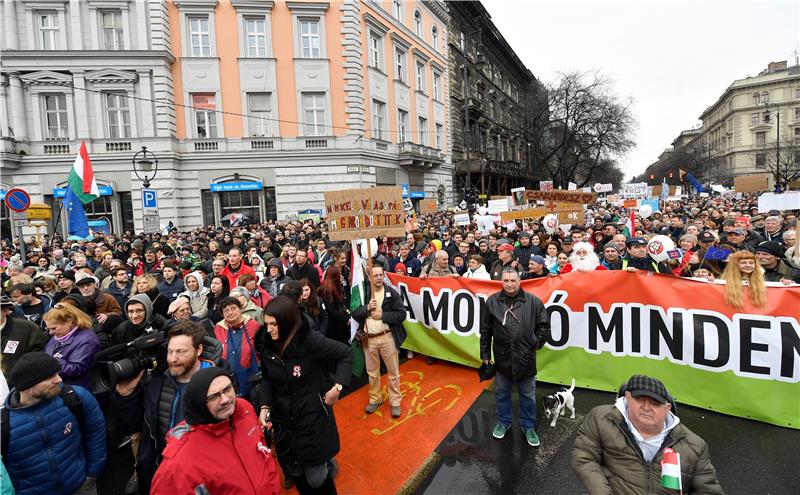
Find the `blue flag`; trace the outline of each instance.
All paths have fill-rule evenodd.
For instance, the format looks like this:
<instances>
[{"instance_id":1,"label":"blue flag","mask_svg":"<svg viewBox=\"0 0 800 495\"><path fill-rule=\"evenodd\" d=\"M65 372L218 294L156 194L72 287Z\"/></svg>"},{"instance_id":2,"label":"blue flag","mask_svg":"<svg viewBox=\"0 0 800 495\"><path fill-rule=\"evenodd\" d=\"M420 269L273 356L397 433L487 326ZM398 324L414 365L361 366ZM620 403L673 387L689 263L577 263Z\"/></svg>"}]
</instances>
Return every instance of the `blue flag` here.
<instances>
[{"instance_id":1,"label":"blue flag","mask_svg":"<svg viewBox=\"0 0 800 495\"><path fill-rule=\"evenodd\" d=\"M71 187L66 187L66 193L63 201L68 215L68 232L69 236L77 236L83 238L89 237L89 229L87 217L81 200L76 196Z\"/></svg>"},{"instance_id":2,"label":"blue flag","mask_svg":"<svg viewBox=\"0 0 800 495\"><path fill-rule=\"evenodd\" d=\"M725 261L733 251L712 246L706 251L705 259L711 261Z\"/></svg>"},{"instance_id":3,"label":"blue flag","mask_svg":"<svg viewBox=\"0 0 800 495\"><path fill-rule=\"evenodd\" d=\"M669 186L666 181L666 177L665 176L662 182L661 196L661 200L666 202L669 195Z\"/></svg>"},{"instance_id":4,"label":"blue flag","mask_svg":"<svg viewBox=\"0 0 800 495\"><path fill-rule=\"evenodd\" d=\"M688 179L699 194L700 193L707 192L696 178L691 174L687 172L686 174Z\"/></svg>"}]
</instances>

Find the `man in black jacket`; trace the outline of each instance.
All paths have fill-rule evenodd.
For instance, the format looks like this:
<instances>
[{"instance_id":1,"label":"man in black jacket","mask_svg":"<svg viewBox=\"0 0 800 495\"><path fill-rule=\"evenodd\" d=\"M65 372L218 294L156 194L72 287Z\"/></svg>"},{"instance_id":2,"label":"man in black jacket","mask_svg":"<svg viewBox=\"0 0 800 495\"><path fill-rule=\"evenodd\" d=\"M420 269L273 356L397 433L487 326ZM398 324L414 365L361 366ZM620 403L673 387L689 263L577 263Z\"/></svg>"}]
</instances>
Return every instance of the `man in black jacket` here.
<instances>
[{"instance_id":1,"label":"man in black jacket","mask_svg":"<svg viewBox=\"0 0 800 495\"><path fill-rule=\"evenodd\" d=\"M139 494L150 494L150 486L166 443L166 433L183 420L185 411L182 398L186 385L194 374L200 369L221 364L222 347L219 342L206 336L205 330L197 322L180 322L169 329L167 347L167 371L152 376L143 381L144 372L129 380L117 383L115 392L111 394L111 406L119 428L128 434L141 432L138 454L137 471Z\"/></svg>"},{"instance_id":2,"label":"man in black jacket","mask_svg":"<svg viewBox=\"0 0 800 495\"><path fill-rule=\"evenodd\" d=\"M383 402L381 391L380 362L382 357L387 369L388 389L392 417L397 418L402 415L399 370L399 350L407 334L402 324L406 317L406 311L399 293L384 284L384 270L382 266L373 266L371 276L375 291L375 295L370 295L369 288L364 300L369 301L355 310L351 316L360 325L356 338L361 337L364 349L366 369L369 377L369 402L365 409L368 414L374 413Z\"/></svg>"},{"instance_id":3,"label":"man in black jacket","mask_svg":"<svg viewBox=\"0 0 800 495\"><path fill-rule=\"evenodd\" d=\"M308 279L314 289L318 288L320 284L319 273L314 265L308 259L307 252L302 249L298 249L295 255L295 263L287 271L287 276L294 280Z\"/></svg>"},{"instance_id":4,"label":"man in black jacket","mask_svg":"<svg viewBox=\"0 0 800 495\"><path fill-rule=\"evenodd\" d=\"M10 386L15 386L10 381L10 372L19 358L27 353L37 351L44 351L48 338L41 328L24 318L11 317L15 309L15 304L10 297L3 295L0 301L0 332L2 353L1 368Z\"/></svg>"},{"instance_id":5,"label":"man in black jacket","mask_svg":"<svg viewBox=\"0 0 800 495\"><path fill-rule=\"evenodd\" d=\"M503 290L490 296L487 301L481 323L480 342L481 358L484 364L490 364L493 350L496 369L495 388L497 424L492 432L496 439L503 439L512 422L512 408L511 393L513 384L518 386L520 402L520 421L528 443L535 448L540 444L535 428L537 422L535 392L536 362L536 351L542 348L550 336L550 319L543 302L531 294L520 290L520 274L512 266L502 269Z\"/></svg>"}]
</instances>

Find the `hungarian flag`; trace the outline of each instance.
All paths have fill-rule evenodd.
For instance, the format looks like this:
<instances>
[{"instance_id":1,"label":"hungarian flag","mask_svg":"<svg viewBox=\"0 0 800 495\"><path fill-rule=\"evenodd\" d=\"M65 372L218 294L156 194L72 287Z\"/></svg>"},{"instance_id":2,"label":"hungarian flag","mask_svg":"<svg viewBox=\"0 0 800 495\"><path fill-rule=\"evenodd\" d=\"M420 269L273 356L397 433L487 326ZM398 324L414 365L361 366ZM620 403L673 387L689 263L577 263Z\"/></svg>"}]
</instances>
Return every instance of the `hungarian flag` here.
<instances>
[{"instance_id":1,"label":"hungarian flag","mask_svg":"<svg viewBox=\"0 0 800 495\"><path fill-rule=\"evenodd\" d=\"M634 236L635 228L634 230L635 222L635 218L633 209L631 209L629 218L625 225L623 233L627 238L631 238Z\"/></svg>"},{"instance_id":2,"label":"hungarian flag","mask_svg":"<svg viewBox=\"0 0 800 495\"><path fill-rule=\"evenodd\" d=\"M358 308L366 303L366 282L364 274L364 269L365 261L359 254L356 241L352 241L351 274L351 289L350 310L351 314ZM358 322L351 318L350 322L351 326L351 331L350 336L354 353L354 361L353 374L359 377L363 375L365 368L364 353L359 342L352 340L359 326Z\"/></svg>"},{"instance_id":3,"label":"hungarian flag","mask_svg":"<svg viewBox=\"0 0 800 495\"><path fill-rule=\"evenodd\" d=\"M680 454L669 448L665 448L663 452L663 458L661 464L662 468L661 481L661 486L668 489L678 490L682 492L682 488L680 464Z\"/></svg>"},{"instance_id":4,"label":"hungarian flag","mask_svg":"<svg viewBox=\"0 0 800 495\"><path fill-rule=\"evenodd\" d=\"M68 186L83 204L89 203L99 197L99 189L95 179L91 163L85 143L86 142L82 142L78 154L68 177Z\"/></svg>"}]
</instances>

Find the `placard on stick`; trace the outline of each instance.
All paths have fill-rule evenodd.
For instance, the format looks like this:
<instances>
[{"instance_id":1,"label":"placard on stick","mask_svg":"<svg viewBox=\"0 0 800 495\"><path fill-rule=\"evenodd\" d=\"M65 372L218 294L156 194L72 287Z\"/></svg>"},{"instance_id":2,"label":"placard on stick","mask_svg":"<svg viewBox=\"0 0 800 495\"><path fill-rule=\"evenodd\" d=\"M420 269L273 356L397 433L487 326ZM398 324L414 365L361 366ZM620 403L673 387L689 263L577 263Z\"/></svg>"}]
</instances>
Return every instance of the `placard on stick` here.
<instances>
[{"instance_id":1,"label":"placard on stick","mask_svg":"<svg viewBox=\"0 0 800 495\"><path fill-rule=\"evenodd\" d=\"M525 195L526 199L533 201L537 200L559 202L585 204L592 204L596 202L597 198L597 194L593 192L572 191L555 189L548 191L525 190Z\"/></svg>"},{"instance_id":2,"label":"placard on stick","mask_svg":"<svg viewBox=\"0 0 800 495\"><path fill-rule=\"evenodd\" d=\"M374 238L383 236L396 237L405 235L405 216L401 188L397 186L386 186L364 189L354 189L324 192L326 214L329 230L329 238L335 241Z\"/></svg>"}]
</instances>

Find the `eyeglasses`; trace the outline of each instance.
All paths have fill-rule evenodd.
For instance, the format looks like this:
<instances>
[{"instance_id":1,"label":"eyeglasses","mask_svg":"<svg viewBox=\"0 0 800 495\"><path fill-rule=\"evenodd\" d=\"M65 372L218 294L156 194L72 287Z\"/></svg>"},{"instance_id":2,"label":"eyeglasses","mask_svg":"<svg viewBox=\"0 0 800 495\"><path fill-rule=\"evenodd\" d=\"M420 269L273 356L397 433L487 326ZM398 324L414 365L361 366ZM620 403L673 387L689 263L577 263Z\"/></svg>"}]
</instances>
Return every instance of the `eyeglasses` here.
<instances>
[{"instance_id":1,"label":"eyeglasses","mask_svg":"<svg viewBox=\"0 0 800 495\"><path fill-rule=\"evenodd\" d=\"M207 396L206 401L208 403L213 403L218 401L223 395L233 395L234 389L233 384L231 383L219 392Z\"/></svg>"}]
</instances>

